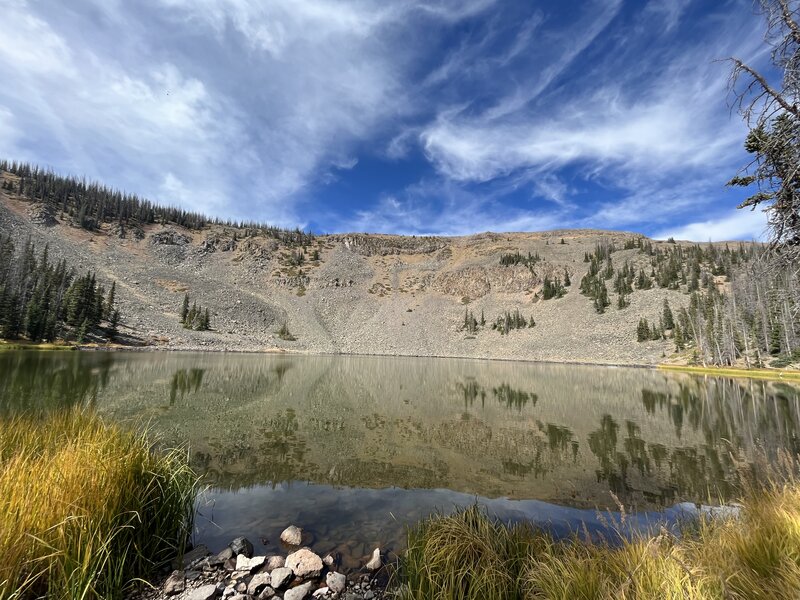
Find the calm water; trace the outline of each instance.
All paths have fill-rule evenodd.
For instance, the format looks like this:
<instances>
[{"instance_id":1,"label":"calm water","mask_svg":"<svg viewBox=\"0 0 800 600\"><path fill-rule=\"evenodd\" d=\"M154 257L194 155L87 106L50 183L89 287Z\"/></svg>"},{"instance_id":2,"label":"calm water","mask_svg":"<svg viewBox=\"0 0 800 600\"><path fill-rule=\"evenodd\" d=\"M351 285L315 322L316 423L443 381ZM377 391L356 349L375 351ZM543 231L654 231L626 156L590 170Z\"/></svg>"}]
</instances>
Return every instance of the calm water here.
<instances>
[{"instance_id":1,"label":"calm water","mask_svg":"<svg viewBox=\"0 0 800 600\"><path fill-rule=\"evenodd\" d=\"M193 465L208 477L209 491L201 498L196 538L217 549L239 534L265 539L266 550L274 550L279 531L292 522L310 531L317 551L338 551L355 565L376 544L396 549L402 545L404 526L434 511L479 501L500 517L537 519L560 533L583 521L591 529L603 526L595 508L614 506L611 490L626 504L641 510L674 516L676 502L735 496L733 454L750 461L759 452L800 451L800 389L783 383L695 377L644 370L439 359L152 353L18 353L0 353L0 406L6 411L85 405L121 421L151 425L167 444L188 444Z\"/></svg>"}]
</instances>

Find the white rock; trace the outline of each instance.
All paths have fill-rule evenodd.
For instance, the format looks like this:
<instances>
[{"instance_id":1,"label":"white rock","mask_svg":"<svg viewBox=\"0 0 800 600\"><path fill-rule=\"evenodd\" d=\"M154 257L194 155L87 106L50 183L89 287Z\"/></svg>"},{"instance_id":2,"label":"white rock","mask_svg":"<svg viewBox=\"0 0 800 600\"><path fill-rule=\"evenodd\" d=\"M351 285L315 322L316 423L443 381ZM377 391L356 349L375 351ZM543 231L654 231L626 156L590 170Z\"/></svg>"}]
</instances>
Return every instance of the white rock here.
<instances>
[{"instance_id":1,"label":"white rock","mask_svg":"<svg viewBox=\"0 0 800 600\"><path fill-rule=\"evenodd\" d=\"M318 597L322 597L328 594L330 588L326 587L322 587L313 592L312 597L316 598Z\"/></svg>"},{"instance_id":2,"label":"white rock","mask_svg":"<svg viewBox=\"0 0 800 600\"><path fill-rule=\"evenodd\" d=\"M243 554L239 554L236 559L236 571L246 571L248 574L261 567L266 563L266 556L257 556L252 558L248 558Z\"/></svg>"},{"instance_id":3,"label":"white rock","mask_svg":"<svg viewBox=\"0 0 800 600\"><path fill-rule=\"evenodd\" d=\"M289 555L286 559L286 567L290 568L296 576L305 579L315 578L319 577L323 569L322 559L316 554L307 548L303 548Z\"/></svg>"},{"instance_id":4,"label":"white rock","mask_svg":"<svg viewBox=\"0 0 800 600\"><path fill-rule=\"evenodd\" d=\"M191 591L187 596L187 600L212 600L217 597L218 593L217 587L215 585L211 584L202 586Z\"/></svg>"},{"instance_id":5,"label":"white rock","mask_svg":"<svg viewBox=\"0 0 800 600\"><path fill-rule=\"evenodd\" d=\"M247 587L247 594L255 595L271 584L272 579L270 574L262 572L254 575Z\"/></svg>"},{"instance_id":6,"label":"white rock","mask_svg":"<svg viewBox=\"0 0 800 600\"><path fill-rule=\"evenodd\" d=\"M308 597L312 590L314 585L312 582L307 582L303 584L294 588L287 590L284 594L284 600L302 600Z\"/></svg>"},{"instance_id":7,"label":"white rock","mask_svg":"<svg viewBox=\"0 0 800 600\"><path fill-rule=\"evenodd\" d=\"M291 525L282 532L280 536L281 541L288 545L299 546L302 542L302 530L294 525Z\"/></svg>"},{"instance_id":8,"label":"white rock","mask_svg":"<svg viewBox=\"0 0 800 600\"><path fill-rule=\"evenodd\" d=\"M271 571L275 569L280 568L285 566L285 557L278 555L268 556L266 563L266 570Z\"/></svg>"},{"instance_id":9,"label":"white rock","mask_svg":"<svg viewBox=\"0 0 800 600\"><path fill-rule=\"evenodd\" d=\"M329 568L333 566L335 562L334 558L331 554L327 554L322 560L324 565Z\"/></svg>"},{"instance_id":10,"label":"white rock","mask_svg":"<svg viewBox=\"0 0 800 600\"><path fill-rule=\"evenodd\" d=\"M267 600L274 597L276 594L275 590L271 586L267 586L256 596L256 600Z\"/></svg>"},{"instance_id":11,"label":"white rock","mask_svg":"<svg viewBox=\"0 0 800 600\"><path fill-rule=\"evenodd\" d=\"M326 577L326 583L328 587L332 592L340 593L344 591L346 586L346 576L340 573L336 572L329 572Z\"/></svg>"},{"instance_id":12,"label":"white rock","mask_svg":"<svg viewBox=\"0 0 800 600\"><path fill-rule=\"evenodd\" d=\"M380 569L382 565L380 554L380 549L376 548L373 552L372 556L369 562L367 562L366 566L367 570L376 571Z\"/></svg>"},{"instance_id":13,"label":"white rock","mask_svg":"<svg viewBox=\"0 0 800 600\"><path fill-rule=\"evenodd\" d=\"M280 589L286 585L291 580L293 573L291 569L286 567L275 568L271 573L271 584L273 588Z\"/></svg>"}]
</instances>

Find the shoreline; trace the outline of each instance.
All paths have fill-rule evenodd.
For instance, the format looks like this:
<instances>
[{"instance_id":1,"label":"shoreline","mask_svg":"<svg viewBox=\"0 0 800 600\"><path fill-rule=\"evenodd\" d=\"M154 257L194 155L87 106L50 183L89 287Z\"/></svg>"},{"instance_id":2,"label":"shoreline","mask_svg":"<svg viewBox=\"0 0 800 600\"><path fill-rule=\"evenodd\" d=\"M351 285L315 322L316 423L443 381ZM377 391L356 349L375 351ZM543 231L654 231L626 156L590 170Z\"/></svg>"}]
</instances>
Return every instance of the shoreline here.
<instances>
[{"instance_id":1,"label":"shoreline","mask_svg":"<svg viewBox=\"0 0 800 600\"><path fill-rule=\"evenodd\" d=\"M643 369L710 376L800 382L800 370L760 368L719 367L711 366L706 367L668 363L626 363L556 360L536 360L521 358L497 357L481 357L457 355L403 354L311 351L287 349L275 347L258 349L229 347L219 348L209 348L190 346L157 346L153 345L133 346L118 344L93 344L87 345L64 343L41 343L0 341L0 351L72 351L95 352L166 352L181 353L270 355L374 357L385 358L420 358L502 362L533 364Z\"/></svg>"}]
</instances>

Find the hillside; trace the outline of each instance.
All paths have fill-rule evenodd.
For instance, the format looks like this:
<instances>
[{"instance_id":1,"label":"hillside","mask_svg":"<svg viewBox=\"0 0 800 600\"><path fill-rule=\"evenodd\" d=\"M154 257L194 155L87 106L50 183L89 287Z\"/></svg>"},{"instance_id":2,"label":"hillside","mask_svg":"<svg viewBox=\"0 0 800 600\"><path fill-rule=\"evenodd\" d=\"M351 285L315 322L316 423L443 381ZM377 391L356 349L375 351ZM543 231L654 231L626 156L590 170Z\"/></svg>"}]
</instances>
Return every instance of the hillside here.
<instances>
[{"instance_id":1,"label":"hillside","mask_svg":"<svg viewBox=\"0 0 800 600\"><path fill-rule=\"evenodd\" d=\"M79 271L95 270L99 280L116 281L118 306L122 315L121 332L147 346L174 349L258 351L279 350L303 352L438 356L628 364L656 364L675 350L672 340L636 342L636 327L641 317L657 323L666 298L675 309L689 302L685 292L655 286L629 294L629 307L619 310L609 281L610 306L600 315L578 285L590 266L585 260L599 245L614 246L613 261L618 267L628 261L635 270L651 270L651 259L637 247L623 248L642 236L631 233L590 230L570 230L535 233L486 233L464 237L440 238L358 234L317 235L297 242L254 229L209 223L190 229L174 223L148 223L126 228L104 221L91 230L77 226L73 216L14 192L14 175L5 172L0 197L0 231L21 244L30 236L39 248L47 244L51 256L65 259ZM189 331L178 322L185 293L211 312L212 331ZM526 321L533 317L537 326L514 329L504 335L490 326L497 318L517 310ZM566 271L572 283L563 297L542 300L544 280L562 278ZM464 329L466 311L479 320L484 314L486 325L473 332ZM294 341L282 339L275 333L286 323ZM666 242L652 242L654 248L676 247Z\"/></svg>"}]
</instances>

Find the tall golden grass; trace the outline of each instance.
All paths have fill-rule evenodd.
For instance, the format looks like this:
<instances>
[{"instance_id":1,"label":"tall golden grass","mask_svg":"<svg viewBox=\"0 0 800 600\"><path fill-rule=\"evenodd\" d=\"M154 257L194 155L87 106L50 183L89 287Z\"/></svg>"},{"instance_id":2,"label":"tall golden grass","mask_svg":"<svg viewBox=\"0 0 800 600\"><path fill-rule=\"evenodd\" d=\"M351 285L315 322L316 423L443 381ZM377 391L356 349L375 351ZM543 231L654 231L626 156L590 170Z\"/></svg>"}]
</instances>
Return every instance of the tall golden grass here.
<instances>
[{"instance_id":1,"label":"tall golden grass","mask_svg":"<svg viewBox=\"0 0 800 600\"><path fill-rule=\"evenodd\" d=\"M748 488L739 518L704 518L678 536L664 530L658 535L608 544L591 543L578 538L559 542L543 532L527 526L508 526L492 520L476 506L449 516L434 516L409 530L407 552L401 564L399 597L405 600L435 598L445 600L467 599L584 600L786 600L800 598L800 488L794 480Z\"/></svg>"},{"instance_id":2,"label":"tall golden grass","mask_svg":"<svg viewBox=\"0 0 800 600\"><path fill-rule=\"evenodd\" d=\"M197 480L181 451L157 452L143 434L135 433L84 412L70 411L46 416L19 416L0 419L0 600L42 597L65 599L119 598L137 578L145 578L182 550L191 528Z\"/></svg>"}]
</instances>

